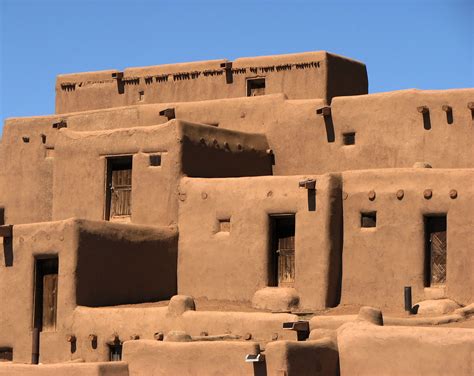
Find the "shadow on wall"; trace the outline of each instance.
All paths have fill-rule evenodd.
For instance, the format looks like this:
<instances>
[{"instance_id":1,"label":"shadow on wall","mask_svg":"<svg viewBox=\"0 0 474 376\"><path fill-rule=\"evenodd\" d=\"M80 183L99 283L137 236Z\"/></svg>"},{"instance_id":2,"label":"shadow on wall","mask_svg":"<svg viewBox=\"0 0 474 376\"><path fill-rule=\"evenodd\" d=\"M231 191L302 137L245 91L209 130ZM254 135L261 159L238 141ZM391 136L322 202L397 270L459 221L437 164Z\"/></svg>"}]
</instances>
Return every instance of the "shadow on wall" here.
<instances>
[{"instance_id":1,"label":"shadow on wall","mask_svg":"<svg viewBox=\"0 0 474 376\"><path fill-rule=\"evenodd\" d=\"M343 237L344 235L343 230L344 226L343 219L343 205L342 203L343 197L341 177L334 178L334 187L332 191L330 216L331 250L331 255L328 276L328 293L326 297L326 307L335 307L339 305L341 297L343 266L342 268Z\"/></svg>"},{"instance_id":2,"label":"shadow on wall","mask_svg":"<svg viewBox=\"0 0 474 376\"><path fill-rule=\"evenodd\" d=\"M334 142L335 142L335 135L334 126L332 118L332 116L324 116L325 127L326 129L327 142L331 143Z\"/></svg>"},{"instance_id":3,"label":"shadow on wall","mask_svg":"<svg viewBox=\"0 0 474 376\"><path fill-rule=\"evenodd\" d=\"M5 229L5 231L8 231L12 233L8 234L1 234L3 242L3 248L5 267L8 267L13 266L13 248L12 235L13 229L11 226L9 229ZM0 207L0 226L4 226L5 224L5 211L3 207Z\"/></svg>"},{"instance_id":4,"label":"shadow on wall","mask_svg":"<svg viewBox=\"0 0 474 376\"><path fill-rule=\"evenodd\" d=\"M77 280L76 291L76 301L78 305L97 307L102 306L125 304L132 304L164 300L168 299L177 294L177 236L160 239L121 239L113 233L105 235L98 232L86 231L80 233L76 276Z\"/></svg>"}]
</instances>

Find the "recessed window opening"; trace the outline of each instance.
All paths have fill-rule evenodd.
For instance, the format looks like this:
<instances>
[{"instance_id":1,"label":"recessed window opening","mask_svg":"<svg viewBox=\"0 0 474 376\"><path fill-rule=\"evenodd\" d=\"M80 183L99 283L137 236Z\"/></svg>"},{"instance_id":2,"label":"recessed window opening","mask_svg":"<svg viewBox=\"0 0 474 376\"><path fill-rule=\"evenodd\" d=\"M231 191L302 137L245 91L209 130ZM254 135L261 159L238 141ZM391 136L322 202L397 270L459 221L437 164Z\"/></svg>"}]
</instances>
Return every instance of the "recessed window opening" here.
<instances>
[{"instance_id":1,"label":"recessed window opening","mask_svg":"<svg viewBox=\"0 0 474 376\"><path fill-rule=\"evenodd\" d=\"M149 166L156 167L157 167L161 166L162 158L161 159L161 154L155 154L149 156Z\"/></svg>"},{"instance_id":2,"label":"recessed window opening","mask_svg":"<svg viewBox=\"0 0 474 376\"><path fill-rule=\"evenodd\" d=\"M425 270L424 277L425 287L432 287L443 286L446 284L447 266L447 218L445 213L440 215L428 215L424 217L425 259Z\"/></svg>"},{"instance_id":3,"label":"recessed window opening","mask_svg":"<svg viewBox=\"0 0 474 376\"><path fill-rule=\"evenodd\" d=\"M144 91L139 91L139 99L137 100L142 101L143 101L145 96L145 95Z\"/></svg>"},{"instance_id":4,"label":"recessed window opening","mask_svg":"<svg viewBox=\"0 0 474 376\"><path fill-rule=\"evenodd\" d=\"M113 344L108 344L109 348L109 361L121 361L122 357L122 343L115 343Z\"/></svg>"},{"instance_id":5,"label":"recessed window opening","mask_svg":"<svg viewBox=\"0 0 474 376\"><path fill-rule=\"evenodd\" d=\"M52 147L49 147L45 148L45 158L54 158L54 148Z\"/></svg>"},{"instance_id":6,"label":"recessed window opening","mask_svg":"<svg viewBox=\"0 0 474 376\"><path fill-rule=\"evenodd\" d=\"M113 221L122 221L126 222L130 221L131 213L132 174L132 162L133 158L130 156L113 157L107 158L106 197L105 219Z\"/></svg>"},{"instance_id":7,"label":"recessed window opening","mask_svg":"<svg viewBox=\"0 0 474 376\"><path fill-rule=\"evenodd\" d=\"M255 78L253 79L248 79L247 82L247 96L256 96L265 95L265 78Z\"/></svg>"},{"instance_id":8,"label":"recessed window opening","mask_svg":"<svg viewBox=\"0 0 474 376\"><path fill-rule=\"evenodd\" d=\"M9 347L0 347L0 362L9 362L13 361L13 348Z\"/></svg>"},{"instance_id":9,"label":"recessed window opening","mask_svg":"<svg viewBox=\"0 0 474 376\"><path fill-rule=\"evenodd\" d=\"M376 220L377 220L375 211L371 211L373 212L362 212L361 215L361 227L364 228L372 228L376 227Z\"/></svg>"},{"instance_id":10,"label":"recessed window opening","mask_svg":"<svg viewBox=\"0 0 474 376\"><path fill-rule=\"evenodd\" d=\"M295 280L295 214L276 214L270 216L270 243L268 281L268 286L289 287L293 287Z\"/></svg>"},{"instance_id":11,"label":"recessed window opening","mask_svg":"<svg viewBox=\"0 0 474 376\"><path fill-rule=\"evenodd\" d=\"M447 105L443 105L442 108L443 110L446 114L446 120L448 124L453 124L454 119L453 118L453 110L451 106Z\"/></svg>"},{"instance_id":12,"label":"recessed window opening","mask_svg":"<svg viewBox=\"0 0 474 376\"><path fill-rule=\"evenodd\" d=\"M343 145L347 146L348 145L355 145L355 132L346 132L348 133L343 133Z\"/></svg>"},{"instance_id":13,"label":"recessed window opening","mask_svg":"<svg viewBox=\"0 0 474 376\"><path fill-rule=\"evenodd\" d=\"M219 219L219 232L225 232L229 233L231 229L231 225L230 218L227 218L223 219Z\"/></svg>"}]
</instances>

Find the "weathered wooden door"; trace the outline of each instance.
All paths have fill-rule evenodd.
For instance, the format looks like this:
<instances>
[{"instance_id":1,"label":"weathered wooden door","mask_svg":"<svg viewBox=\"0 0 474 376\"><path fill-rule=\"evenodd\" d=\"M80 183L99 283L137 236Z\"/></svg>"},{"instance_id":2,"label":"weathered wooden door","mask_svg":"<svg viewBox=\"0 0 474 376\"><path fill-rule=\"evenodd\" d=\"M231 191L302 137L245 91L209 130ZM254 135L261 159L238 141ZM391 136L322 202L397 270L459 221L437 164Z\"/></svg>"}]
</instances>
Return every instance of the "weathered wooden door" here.
<instances>
[{"instance_id":1,"label":"weathered wooden door","mask_svg":"<svg viewBox=\"0 0 474 376\"><path fill-rule=\"evenodd\" d=\"M435 216L427 216L425 219L425 235L426 243L425 247L426 251L426 265L425 286L441 286L446 283L447 269L447 219L446 215L437 215Z\"/></svg>"},{"instance_id":2,"label":"weathered wooden door","mask_svg":"<svg viewBox=\"0 0 474 376\"><path fill-rule=\"evenodd\" d=\"M442 231L437 231L430 234L431 252L431 286L442 285L446 284L447 248L447 243L446 230Z\"/></svg>"},{"instance_id":3,"label":"weathered wooden door","mask_svg":"<svg viewBox=\"0 0 474 376\"><path fill-rule=\"evenodd\" d=\"M57 297L58 277L58 273L52 274L47 274L43 276L43 292L42 327L43 331L54 331L56 327L57 309Z\"/></svg>"},{"instance_id":4,"label":"weathered wooden door","mask_svg":"<svg viewBox=\"0 0 474 376\"><path fill-rule=\"evenodd\" d=\"M132 156L125 156L121 157L108 158L107 163L107 180L106 203L106 209L105 218L112 221L129 221L131 216L131 204L132 182Z\"/></svg>"},{"instance_id":5,"label":"weathered wooden door","mask_svg":"<svg viewBox=\"0 0 474 376\"><path fill-rule=\"evenodd\" d=\"M274 274L270 276L269 286L289 287L293 287L295 280L295 215L271 215L271 221L272 231L271 262L272 266L270 272Z\"/></svg>"},{"instance_id":6,"label":"weathered wooden door","mask_svg":"<svg viewBox=\"0 0 474 376\"><path fill-rule=\"evenodd\" d=\"M278 257L278 286L283 287L293 287L295 279L295 245L294 241L295 237L290 235L290 236L281 237L279 240Z\"/></svg>"},{"instance_id":7,"label":"weathered wooden door","mask_svg":"<svg viewBox=\"0 0 474 376\"><path fill-rule=\"evenodd\" d=\"M57 311L58 287L58 270L59 266L58 257L51 257L47 258L39 258L35 259L35 272L34 285L33 308L32 349L32 364L39 364L40 355L39 353L40 347L40 333L43 331L56 331Z\"/></svg>"},{"instance_id":8,"label":"weathered wooden door","mask_svg":"<svg viewBox=\"0 0 474 376\"><path fill-rule=\"evenodd\" d=\"M131 213L131 198L132 176L132 169L124 169L122 170L118 170L112 171L111 201L111 206L110 219L119 219L125 217L130 217Z\"/></svg>"},{"instance_id":9,"label":"weathered wooden door","mask_svg":"<svg viewBox=\"0 0 474 376\"><path fill-rule=\"evenodd\" d=\"M40 331L53 331L56 329L57 311L58 281L58 257L53 257L54 258L37 259L35 265L35 283L34 306L34 328L36 328Z\"/></svg>"}]
</instances>

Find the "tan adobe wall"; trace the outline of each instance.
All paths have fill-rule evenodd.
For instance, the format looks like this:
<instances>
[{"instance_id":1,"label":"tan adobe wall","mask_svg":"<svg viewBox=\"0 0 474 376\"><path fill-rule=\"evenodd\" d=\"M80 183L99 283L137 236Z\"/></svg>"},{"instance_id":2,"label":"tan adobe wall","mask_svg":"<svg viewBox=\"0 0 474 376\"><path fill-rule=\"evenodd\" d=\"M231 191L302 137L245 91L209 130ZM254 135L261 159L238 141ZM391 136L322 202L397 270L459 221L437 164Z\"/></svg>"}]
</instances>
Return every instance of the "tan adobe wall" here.
<instances>
[{"instance_id":1,"label":"tan adobe wall","mask_svg":"<svg viewBox=\"0 0 474 376\"><path fill-rule=\"evenodd\" d=\"M266 175L271 174L271 158L266 153L268 146L264 136L223 130L205 125L189 124L173 119L167 125L96 132L75 132L62 129L55 153L54 197L53 219L62 219L74 216L81 218L99 220L104 218L106 157L120 155L133 155L132 192L132 210L131 221L138 224L167 225L177 223L178 189L178 178L186 173L193 176L213 176ZM161 154L162 160L160 167L150 167L149 154ZM75 198L71 206L71 197ZM154 210L149 210L152 203Z\"/></svg>"},{"instance_id":2,"label":"tan adobe wall","mask_svg":"<svg viewBox=\"0 0 474 376\"><path fill-rule=\"evenodd\" d=\"M206 332L210 336L227 334L233 336L239 336L242 341L246 333L250 333L254 342L266 342L271 341L274 335L283 340L296 340L295 332L282 329L283 322L298 320L296 315L283 313L271 314L260 312L235 312L201 311L188 310L181 314L177 314L164 304L160 303L158 306L149 304L91 308L91 307L78 307L74 310L72 326L69 331L75 334L77 341L77 351L73 354L68 355L74 359L83 359L88 362L104 361L109 359L109 350L106 343L115 332L122 341L129 341L131 337L136 335L145 340L154 340L154 334L160 332L166 335L171 331L178 330L184 331L192 336L200 336L202 332ZM70 348L64 337L60 336L58 346L67 350ZM97 346L93 349L89 334L95 334L97 338ZM54 348L50 348L45 350L54 354Z\"/></svg>"},{"instance_id":3,"label":"tan adobe wall","mask_svg":"<svg viewBox=\"0 0 474 376\"><path fill-rule=\"evenodd\" d=\"M43 365L31 365L9 364L0 364L0 376L62 376L66 375L71 376L129 376L128 364L124 362L106 363L75 363L65 364Z\"/></svg>"},{"instance_id":4,"label":"tan adobe wall","mask_svg":"<svg viewBox=\"0 0 474 376\"><path fill-rule=\"evenodd\" d=\"M269 242L269 214L296 213L295 289L299 295L301 309L320 309L337 304L341 238L340 229L341 210L339 201L341 196L338 177L334 175L318 176L266 177L230 179L182 179L179 190L187 195L180 201L179 216L180 229L178 271L178 289L180 294L235 301L250 301L256 291L268 286ZM308 211L308 190L298 187L298 182L309 178L315 178L317 182L316 211ZM220 219L230 219L230 232L219 232Z\"/></svg>"},{"instance_id":5,"label":"tan adobe wall","mask_svg":"<svg viewBox=\"0 0 474 376\"><path fill-rule=\"evenodd\" d=\"M0 318L1 346L13 347L13 361L27 363L31 362L32 344L32 333L34 286L34 257L57 255L59 259L59 268L60 272L59 281L61 291L57 300L58 312L56 330L65 336L64 330L71 326L71 314L75 304L75 281L73 277L76 263L77 247L77 225L71 220L67 221L15 226L13 240L13 260L10 267L0 262L0 297L10 296L14 290L15 299L9 299L9 304L0 304ZM46 332L40 343L41 349L55 345L46 338L49 333ZM59 347L56 355L58 359L67 359L67 353L63 353Z\"/></svg>"},{"instance_id":6,"label":"tan adobe wall","mask_svg":"<svg viewBox=\"0 0 474 376\"><path fill-rule=\"evenodd\" d=\"M165 375L187 375L191 376L208 375L223 375L250 376L255 374L253 364L245 362L245 355L250 354L258 354L260 350L258 344L250 342L231 342L225 341L211 342L178 343L144 340L146 341L129 341L124 344L123 359L129 363L130 376L152 375L156 376Z\"/></svg>"},{"instance_id":7,"label":"tan adobe wall","mask_svg":"<svg viewBox=\"0 0 474 376\"><path fill-rule=\"evenodd\" d=\"M344 237L342 295L342 304L372 305L382 307L403 308L403 286L413 286L413 303L426 299L424 291L425 252L424 225L423 215L447 213L447 265L446 296L461 304L470 304L474 299L473 280L474 261L472 257L473 231L474 225L473 218L474 174L472 170L416 169L377 170L343 173L343 189L345 193L343 202L344 220ZM376 211L376 228L361 228L360 213ZM428 200L424 196L425 190L432 190L432 197ZM397 191L403 191L403 199L397 198ZM371 190L376 197L370 201L369 196ZM449 197L452 190L458 195L454 198Z\"/></svg>"},{"instance_id":8,"label":"tan adobe wall","mask_svg":"<svg viewBox=\"0 0 474 376\"><path fill-rule=\"evenodd\" d=\"M299 54L280 55L252 58L240 58L231 63L226 60L218 60L137 68L129 68L122 72L112 70L106 71L61 75L56 78L56 113L63 113L147 103L186 102L239 97L247 97L247 80L254 78L265 78L265 94L285 93L291 99L316 98L329 102L333 96L344 95L366 94L368 89L366 66L360 62L325 52L308 52ZM123 78L112 78L118 75L123 74ZM224 66L229 63L227 71Z\"/></svg>"},{"instance_id":9,"label":"tan adobe wall","mask_svg":"<svg viewBox=\"0 0 474 376\"><path fill-rule=\"evenodd\" d=\"M319 340L293 341L277 341L268 343L265 349L266 374L273 375L285 374L289 376L306 375L339 376L339 360L338 351L332 340L328 338Z\"/></svg>"},{"instance_id":10,"label":"tan adobe wall","mask_svg":"<svg viewBox=\"0 0 474 376\"><path fill-rule=\"evenodd\" d=\"M367 375L384 375L388 376L403 375L432 376L451 375L467 376L473 374L474 368L472 360L474 344L474 329L447 328L397 327L387 327L361 323L359 324L347 324L338 331L338 344L340 360L341 374L358 376Z\"/></svg>"},{"instance_id":11,"label":"tan adobe wall","mask_svg":"<svg viewBox=\"0 0 474 376\"><path fill-rule=\"evenodd\" d=\"M59 130L52 128L52 124L62 119L67 120L68 130L81 131L137 127L165 123L168 119L158 114L165 108L174 107L177 118L199 123L216 124L221 128L252 133L264 133L275 156L274 175L286 175L377 168L411 167L417 162L426 161L436 168L474 168L473 147L474 131L472 115L467 105L474 93L473 89L422 91L413 90L334 99L332 106L332 124L334 128L334 142L328 142L328 133L324 118L314 112L324 104L321 100L287 100L281 95L273 95L191 103L146 105L57 116L11 119L7 121L0 151L5 162L0 169L0 206L5 207L6 223L19 223L51 220L52 180L52 159L47 157L48 149L54 147ZM423 115L417 111L417 107L427 105L429 110L431 130L424 129ZM344 132L355 132L355 145L344 146L342 140ZM446 112L442 109L443 104L452 106L453 123L448 125ZM46 144L42 143L41 133L46 136ZM22 137L29 137L29 143L24 143ZM167 218L165 213L159 218Z\"/></svg>"},{"instance_id":12,"label":"tan adobe wall","mask_svg":"<svg viewBox=\"0 0 474 376\"><path fill-rule=\"evenodd\" d=\"M9 304L0 304L0 347L13 347L14 362L30 363L31 362L34 288L35 258L57 256L59 263L57 313L56 330L46 330L41 333L40 344L40 362L48 363L66 361L74 358L70 343L66 342L66 335L70 334L74 322L73 313L76 304L76 292L83 293L85 289L97 289L89 302L97 305L109 303L146 301L151 298L158 299L163 295L165 287L169 289L165 298L175 294L176 274L176 267L170 267L171 261L167 253L171 252L176 264L176 231L154 227L142 227L104 222L92 222L71 219L66 221L21 225L16 225L13 229L12 261L6 266L3 261L0 265L0 297L8 296L14 291L16 299L9 300ZM120 288L110 292L113 284L120 287L120 283L114 280L124 267L132 264L126 261L119 266L113 263L114 258L109 255L111 243L116 245L119 241L121 246L113 251L123 253L122 260L128 256L136 265L134 281L127 281L127 288ZM139 259L136 249L153 250L154 258ZM91 239L91 233L101 233L102 239ZM120 233L119 240L110 240L110 235Z\"/></svg>"}]
</instances>

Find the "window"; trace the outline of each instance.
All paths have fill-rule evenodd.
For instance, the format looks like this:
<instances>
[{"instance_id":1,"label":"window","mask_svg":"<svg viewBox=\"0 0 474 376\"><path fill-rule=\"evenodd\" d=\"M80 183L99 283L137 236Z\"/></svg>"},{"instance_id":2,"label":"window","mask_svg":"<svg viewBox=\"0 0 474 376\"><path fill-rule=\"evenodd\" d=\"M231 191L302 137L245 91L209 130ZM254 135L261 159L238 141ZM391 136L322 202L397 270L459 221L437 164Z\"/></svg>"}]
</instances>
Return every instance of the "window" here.
<instances>
[{"instance_id":1,"label":"window","mask_svg":"<svg viewBox=\"0 0 474 376\"><path fill-rule=\"evenodd\" d=\"M149 165L153 167L157 167L161 166L161 154L154 154L149 156Z\"/></svg>"},{"instance_id":2,"label":"window","mask_svg":"<svg viewBox=\"0 0 474 376\"><path fill-rule=\"evenodd\" d=\"M109 348L109 361L121 361L122 357L122 343L120 342L119 342L112 344L108 344Z\"/></svg>"},{"instance_id":3,"label":"window","mask_svg":"<svg viewBox=\"0 0 474 376\"><path fill-rule=\"evenodd\" d=\"M143 101L145 96L144 91L139 91L139 99L137 100L142 101Z\"/></svg>"},{"instance_id":4,"label":"window","mask_svg":"<svg viewBox=\"0 0 474 376\"><path fill-rule=\"evenodd\" d=\"M295 279L295 214L270 215L270 248L269 277L268 286L293 287Z\"/></svg>"},{"instance_id":5,"label":"window","mask_svg":"<svg viewBox=\"0 0 474 376\"><path fill-rule=\"evenodd\" d=\"M247 96L254 96L265 95L265 78L256 78L254 79L248 79L247 82Z\"/></svg>"},{"instance_id":6,"label":"window","mask_svg":"<svg viewBox=\"0 0 474 376\"><path fill-rule=\"evenodd\" d=\"M367 212L365 213L361 213L361 227L364 228L372 228L376 227L376 212Z\"/></svg>"},{"instance_id":7,"label":"window","mask_svg":"<svg viewBox=\"0 0 474 376\"><path fill-rule=\"evenodd\" d=\"M425 238L425 287L431 287L442 286L446 284L447 261L447 219L445 214L441 215L424 216Z\"/></svg>"},{"instance_id":8,"label":"window","mask_svg":"<svg viewBox=\"0 0 474 376\"><path fill-rule=\"evenodd\" d=\"M343 144L347 146L348 145L354 145L355 143L355 132L350 132L346 133L343 133Z\"/></svg>"},{"instance_id":9,"label":"window","mask_svg":"<svg viewBox=\"0 0 474 376\"><path fill-rule=\"evenodd\" d=\"M14 361L13 360L13 348L9 347L0 347L0 362Z\"/></svg>"},{"instance_id":10,"label":"window","mask_svg":"<svg viewBox=\"0 0 474 376\"><path fill-rule=\"evenodd\" d=\"M220 219L219 222L219 232L225 232L229 233L231 229L230 217L226 219Z\"/></svg>"},{"instance_id":11,"label":"window","mask_svg":"<svg viewBox=\"0 0 474 376\"><path fill-rule=\"evenodd\" d=\"M130 222L131 212L132 171L132 156L122 156L120 157L113 157L107 158L106 201L105 216L105 220Z\"/></svg>"},{"instance_id":12,"label":"window","mask_svg":"<svg viewBox=\"0 0 474 376\"><path fill-rule=\"evenodd\" d=\"M45 158L54 158L54 148L52 147L47 147L45 150Z\"/></svg>"}]
</instances>

